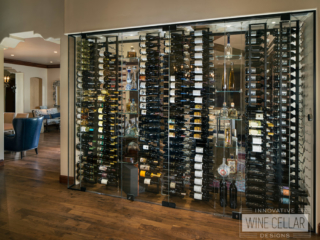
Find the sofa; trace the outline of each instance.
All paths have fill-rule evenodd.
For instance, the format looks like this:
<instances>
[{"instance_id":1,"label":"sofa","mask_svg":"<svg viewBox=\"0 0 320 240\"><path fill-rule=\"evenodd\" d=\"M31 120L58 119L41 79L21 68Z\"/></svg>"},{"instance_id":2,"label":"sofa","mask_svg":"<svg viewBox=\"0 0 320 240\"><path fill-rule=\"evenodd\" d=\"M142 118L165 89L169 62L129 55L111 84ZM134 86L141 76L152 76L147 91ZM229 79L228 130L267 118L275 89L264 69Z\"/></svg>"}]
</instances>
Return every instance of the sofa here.
<instances>
[{"instance_id":1,"label":"sofa","mask_svg":"<svg viewBox=\"0 0 320 240\"><path fill-rule=\"evenodd\" d=\"M45 131L49 131L48 127L53 125L57 127L59 130L60 126L60 113L57 108L50 108L48 109L36 109L32 110L33 116L34 117L39 117L43 116L44 118L43 122L45 130Z\"/></svg>"}]
</instances>

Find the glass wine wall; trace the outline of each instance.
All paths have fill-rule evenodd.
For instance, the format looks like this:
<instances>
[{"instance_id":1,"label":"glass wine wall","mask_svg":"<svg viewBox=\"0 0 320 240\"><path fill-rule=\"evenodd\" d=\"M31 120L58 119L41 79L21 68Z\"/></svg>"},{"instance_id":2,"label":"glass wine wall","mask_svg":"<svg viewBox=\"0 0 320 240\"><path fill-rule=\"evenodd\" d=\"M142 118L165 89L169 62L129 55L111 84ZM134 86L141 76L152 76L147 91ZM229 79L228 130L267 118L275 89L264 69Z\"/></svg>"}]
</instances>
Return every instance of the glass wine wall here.
<instances>
[{"instance_id":1,"label":"glass wine wall","mask_svg":"<svg viewBox=\"0 0 320 240\"><path fill-rule=\"evenodd\" d=\"M188 31L184 28L170 31L152 31L140 32L135 40L119 40L119 36L85 36L78 39L76 49L76 172L75 176L77 185L100 193L134 198L159 203L173 202L182 207L203 211L226 213L225 209L231 212L245 206L249 208L272 208L283 207L294 208L296 212L303 211L310 195L305 189L304 178L304 124L305 120L303 90L304 85L302 37L301 30L302 23L298 21L281 22L271 28L265 23L248 24L240 32L234 33L244 39L239 49L232 49L233 33L214 33L210 27L204 26ZM123 45L137 43L138 51L132 46L128 52L124 51ZM219 39L226 39L223 45Z\"/></svg>"}]
</instances>

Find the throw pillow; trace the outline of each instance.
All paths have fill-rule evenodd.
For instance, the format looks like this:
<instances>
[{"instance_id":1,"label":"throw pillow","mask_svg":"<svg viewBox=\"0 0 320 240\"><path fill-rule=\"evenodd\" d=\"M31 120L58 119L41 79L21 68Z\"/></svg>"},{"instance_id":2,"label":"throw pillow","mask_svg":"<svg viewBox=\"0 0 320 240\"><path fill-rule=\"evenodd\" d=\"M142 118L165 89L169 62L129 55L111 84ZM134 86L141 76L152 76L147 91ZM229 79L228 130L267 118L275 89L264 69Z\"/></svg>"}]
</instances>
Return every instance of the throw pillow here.
<instances>
[{"instance_id":1,"label":"throw pillow","mask_svg":"<svg viewBox=\"0 0 320 240\"><path fill-rule=\"evenodd\" d=\"M55 118L60 118L60 113L55 113L50 115L52 116L50 117Z\"/></svg>"}]
</instances>

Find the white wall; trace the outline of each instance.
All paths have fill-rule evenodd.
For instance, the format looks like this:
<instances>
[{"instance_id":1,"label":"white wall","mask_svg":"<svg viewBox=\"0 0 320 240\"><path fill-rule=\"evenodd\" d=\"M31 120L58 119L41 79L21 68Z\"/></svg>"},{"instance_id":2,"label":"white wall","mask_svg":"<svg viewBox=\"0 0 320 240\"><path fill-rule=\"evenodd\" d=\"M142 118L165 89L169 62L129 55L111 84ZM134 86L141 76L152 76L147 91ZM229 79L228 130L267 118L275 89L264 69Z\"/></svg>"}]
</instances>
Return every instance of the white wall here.
<instances>
[{"instance_id":1,"label":"white wall","mask_svg":"<svg viewBox=\"0 0 320 240\"><path fill-rule=\"evenodd\" d=\"M24 112L27 113L31 113L32 109L30 109L30 78L34 77L41 78L42 80L42 103L43 105L47 105L47 69L45 68L41 68L25 66L5 63L4 66L10 67L14 69L19 72L23 73L23 86Z\"/></svg>"},{"instance_id":2,"label":"white wall","mask_svg":"<svg viewBox=\"0 0 320 240\"><path fill-rule=\"evenodd\" d=\"M15 76L16 85L15 102L16 106L15 107L15 112L18 113L23 113L24 111L24 75L23 73L16 73ZM29 117L31 117L30 115Z\"/></svg>"},{"instance_id":3,"label":"white wall","mask_svg":"<svg viewBox=\"0 0 320 240\"><path fill-rule=\"evenodd\" d=\"M53 91L54 93L53 87L53 83L58 80L60 80L60 68L51 68L47 69L47 107L50 108L54 107L55 102L53 100Z\"/></svg>"}]
</instances>

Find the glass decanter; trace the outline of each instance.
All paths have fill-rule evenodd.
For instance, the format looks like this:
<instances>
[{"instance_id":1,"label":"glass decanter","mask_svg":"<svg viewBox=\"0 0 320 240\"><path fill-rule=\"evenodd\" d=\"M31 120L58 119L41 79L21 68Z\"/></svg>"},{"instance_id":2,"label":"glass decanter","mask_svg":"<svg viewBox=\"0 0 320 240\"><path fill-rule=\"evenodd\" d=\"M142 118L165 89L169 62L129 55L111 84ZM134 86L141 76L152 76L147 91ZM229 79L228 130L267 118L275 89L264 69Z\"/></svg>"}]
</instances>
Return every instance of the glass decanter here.
<instances>
[{"instance_id":1,"label":"glass decanter","mask_svg":"<svg viewBox=\"0 0 320 240\"><path fill-rule=\"evenodd\" d=\"M223 160L222 164L218 167L218 171L219 175L223 177L227 177L228 176L230 172L230 168L229 167L226 163L226 158L223 158Z\"/></svg>"},{"instance_id":2,"label":"glass decanter","mask_svg":"<svg viewBox=\"0 0 320 240\"><path fill-rule=\"evenodd\" d=\"M221 110L221 117L224 118L228 118L228 110L226 106L226 101L225 103L224 101L223 106Z\"/></svg>"}]
</instances>

